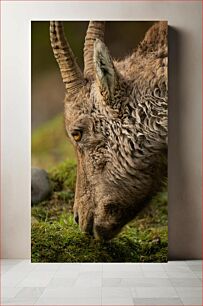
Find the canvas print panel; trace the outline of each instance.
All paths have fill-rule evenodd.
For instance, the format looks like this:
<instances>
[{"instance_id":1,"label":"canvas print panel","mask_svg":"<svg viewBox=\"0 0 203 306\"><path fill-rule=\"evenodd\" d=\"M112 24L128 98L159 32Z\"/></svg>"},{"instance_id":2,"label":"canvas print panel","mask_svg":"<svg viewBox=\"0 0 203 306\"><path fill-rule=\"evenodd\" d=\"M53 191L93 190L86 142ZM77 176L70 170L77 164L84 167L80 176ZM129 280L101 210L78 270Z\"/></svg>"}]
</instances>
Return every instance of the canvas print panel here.
<instances>
[{"instance_id":1,"label":"canvas print panel","mask_svg":"<svg viewBox=\"0 0 203 306\"><path fill-rule=\"evenodd\" d=\"M101 21L81 22L32 22L32 184L31 188L32 222L32 262L167 262L168 231L167 220L167 165L168 87L168 48L167 37L168 27L166 21L130 22L105 22Z\"/></svg>"}]
</instances>

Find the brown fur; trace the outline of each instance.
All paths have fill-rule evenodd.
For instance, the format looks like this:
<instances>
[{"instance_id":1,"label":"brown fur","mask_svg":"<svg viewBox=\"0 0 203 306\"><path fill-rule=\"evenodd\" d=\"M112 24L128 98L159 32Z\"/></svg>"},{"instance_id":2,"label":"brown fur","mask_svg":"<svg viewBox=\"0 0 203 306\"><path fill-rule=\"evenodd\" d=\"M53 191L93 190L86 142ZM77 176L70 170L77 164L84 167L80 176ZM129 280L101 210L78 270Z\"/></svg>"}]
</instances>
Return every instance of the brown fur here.
<instances>
[{"instance_id":1,"label":"brown fur","mask_svg":"<svg viewBox=\"0 0 203 306\"><path fill-rule=\"evenodd\" d=\"M163 22L158 22L147 33L144 39L133 53L122 61L113 61L106 47L101 40L95 39L93 56L94 70L94 77L87 78L86 84L78 89L77 93L72 94L66 93L64 114L67 133L76 149L78 162L76 191L74 209L75 217L83 231L90 233L101 239L110 239L116 235L126 223L133 219L149 200L161 187L163 180L167 173L167 30L167 24ZM75 130L81 131L82 137L80 141L76 142L73 137Z\"/></svg>"}]
</instances>

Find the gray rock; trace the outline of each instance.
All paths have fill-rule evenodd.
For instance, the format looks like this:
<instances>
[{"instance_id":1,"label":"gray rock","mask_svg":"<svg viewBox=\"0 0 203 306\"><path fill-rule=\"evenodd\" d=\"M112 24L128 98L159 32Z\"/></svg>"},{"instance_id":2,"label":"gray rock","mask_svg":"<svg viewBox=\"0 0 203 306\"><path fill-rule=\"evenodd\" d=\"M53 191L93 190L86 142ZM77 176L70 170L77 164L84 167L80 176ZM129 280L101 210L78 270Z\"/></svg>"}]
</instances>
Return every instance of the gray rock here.
<instances>
[{"instance_id":1,"label":"gray rock","mask_svg":"<svg viewBox=\"0 0 203 306\"><path fill-rule=\"evenodd\" d=\"M45 170L38 168L32 168L31 171L31 205L36 204L42 201L47 199L50 195L52 190L51 191L51 186L49 180L47 172Z\"/></svg>"}]
</instances>

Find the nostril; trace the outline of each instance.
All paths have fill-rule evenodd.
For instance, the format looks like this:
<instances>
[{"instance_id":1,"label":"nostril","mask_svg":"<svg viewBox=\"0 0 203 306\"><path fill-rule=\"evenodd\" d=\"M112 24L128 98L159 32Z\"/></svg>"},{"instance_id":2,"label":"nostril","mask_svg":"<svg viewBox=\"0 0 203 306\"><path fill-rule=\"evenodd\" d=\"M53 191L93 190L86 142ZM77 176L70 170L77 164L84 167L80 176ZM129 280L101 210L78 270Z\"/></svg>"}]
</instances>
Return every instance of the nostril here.
<instances>
[{"instance_id":1,"label":"nostril","mask_svg":"<svg viewBox=\"0 0 203 306\"><path fill-rule=\"evenodd\" d=\"M79 223L79 217L78 213L75 213L74 218L75 221L78 225Z\"/></svg>"}]
</instances>

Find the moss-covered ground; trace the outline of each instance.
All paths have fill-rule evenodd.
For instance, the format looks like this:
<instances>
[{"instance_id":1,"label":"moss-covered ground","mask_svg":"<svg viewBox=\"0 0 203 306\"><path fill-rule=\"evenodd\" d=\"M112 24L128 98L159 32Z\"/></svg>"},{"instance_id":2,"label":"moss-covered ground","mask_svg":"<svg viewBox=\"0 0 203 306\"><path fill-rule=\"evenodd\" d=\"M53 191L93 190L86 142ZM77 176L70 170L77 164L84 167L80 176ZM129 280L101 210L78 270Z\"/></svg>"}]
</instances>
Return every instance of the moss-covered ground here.
<instances>
[{"instance_id":1,"label":"moss-covered ground","mask_svg":"<svg viewBox=\"0 0 203 306\"><path fill-rule=\"evenodd\" d=\"M69 161L75 160L75 154L74 149L69 142L65 133L64 123L62 115L59 115L47 122L39 128L35 130L32 134L31 148L32 152L32 166L35 167L35 166L44 168L45 169L50 169L54 165L58 164L66 159L71 160Z\"/></svg>"},{"instance_id":2,"label":"moss-covered ground","mask_svg":"<svg viewBox=\"0 0 203 306\"><path fill-rule=\"evenodd\" d=\"M74 193L76 174L76 163L73 150L66 138L63 129L62 118L59 116L35 132L32 137L32 162L33 166L39 166L48 170L49 176L53 191L51 198L32 207L32 262L160 262L167 261L168 232L167 221L167 192L164 191L158 194L149 204L132 222L125 226L121 233L109 242L103 242L97 241L80 231L78 227L73 220L72 208L74 199ZM65 163L60 161L65 159Z\"/></svg>"}]
</instances>

